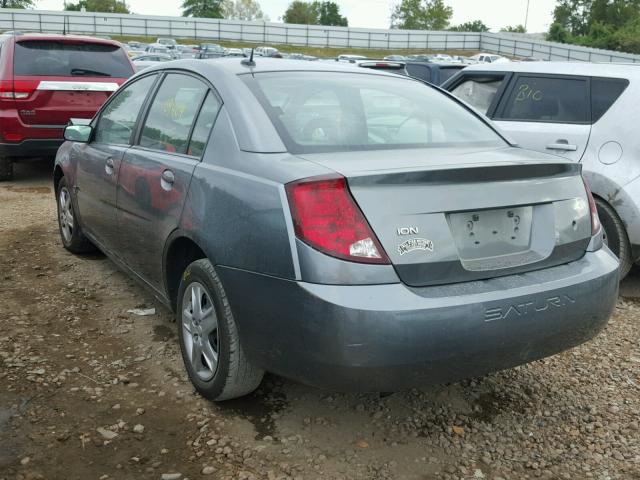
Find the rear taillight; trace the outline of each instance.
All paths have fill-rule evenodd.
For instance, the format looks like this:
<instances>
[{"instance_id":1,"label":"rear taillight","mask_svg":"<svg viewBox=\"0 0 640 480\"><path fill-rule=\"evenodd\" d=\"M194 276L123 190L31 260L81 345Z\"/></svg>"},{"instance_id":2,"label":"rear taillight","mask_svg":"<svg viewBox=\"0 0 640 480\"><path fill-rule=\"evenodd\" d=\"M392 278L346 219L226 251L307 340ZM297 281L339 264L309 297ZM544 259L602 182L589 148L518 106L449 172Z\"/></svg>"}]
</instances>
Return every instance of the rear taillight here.
<instances>
[{"instance_id":1,"label":"rear taillight","mask_svg":"<svg viewBox=\"0 0 640 480\"><path fill-rule=\"evenodd\" d=\"M595 201L587 181L583 177L583 180L588 199L590 211L591 221L591 230L592 236L596 235L599 231L601 226L599 218Z\"/></svg>"},{"instance_id":2,"label":"rear taillight","mask_svg":"<svg viewBox=\"0 0 640 480\"><path fill-rule=\"evenodd\" d=\"M9 80L0 82L0 100L14 100L27 99L37 88L40 82L36 80L19 80L11 81Z\"/></svg>"},{"instance_id":3,"label":"rear taillight","mask_svg":"<svg viewBox=\"0 0 640 480\"><path fill-rule=\"evenodd\" d=\"M390 261L361 211L349 191L346 181L343 177L321 177L296 181L285 186L293 219L296 236L301 240L316 249L331 256L355 262L381 264L389 264Z\"/></svg>"}]
</instances>

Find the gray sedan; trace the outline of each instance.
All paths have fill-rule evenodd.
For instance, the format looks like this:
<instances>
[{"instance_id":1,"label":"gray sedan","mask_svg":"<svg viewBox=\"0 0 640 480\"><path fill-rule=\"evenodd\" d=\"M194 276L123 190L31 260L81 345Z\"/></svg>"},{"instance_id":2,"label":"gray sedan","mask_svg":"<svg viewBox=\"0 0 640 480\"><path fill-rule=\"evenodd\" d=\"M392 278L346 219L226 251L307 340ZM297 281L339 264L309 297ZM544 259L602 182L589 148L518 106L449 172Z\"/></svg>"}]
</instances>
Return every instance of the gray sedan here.
<instances>
[{"instance_id":1,"label":"gray sedan","mask_svg":"<svg viewBox=\"0 0 640 480\"><path fill-rule=\"evenodd\" d=\"M339 390L388 391L455 380L511 367L556 353L591 339L605 325L617 299L618 261L604 245L594 202L581 177L579 165L563 159L512 147L486 120L445 93L412 79L343 65L257 58L253 61L236 59L170 62L138 73L112 96L89 125L69 125L56 159L54 178L62 243L70 252L81 253L98 248L176 313L180 345L186 369L197 390L213 401L243 396L258 387L265 370L316 386Z\"/></svg>"}]
</instances>

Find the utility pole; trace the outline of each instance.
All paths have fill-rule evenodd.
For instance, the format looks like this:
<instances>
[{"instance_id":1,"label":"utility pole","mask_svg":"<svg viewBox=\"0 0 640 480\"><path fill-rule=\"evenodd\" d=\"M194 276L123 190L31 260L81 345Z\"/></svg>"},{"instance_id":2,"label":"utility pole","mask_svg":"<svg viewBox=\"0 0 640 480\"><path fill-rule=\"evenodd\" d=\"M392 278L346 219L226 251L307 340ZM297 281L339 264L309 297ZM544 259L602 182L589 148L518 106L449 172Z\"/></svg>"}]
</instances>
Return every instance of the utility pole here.
<instances>
[{"instance_id":1,"label":"utility pole","mask_svg":"<svg viewBox=\"0 0 640 480\"><path fill-rule=\"evenodd\" d=\"M529 12L530 0L527 0L526 13L524 27L525 27L525 31L527 31L528 18Z\"/></svg>"}]
</instances>

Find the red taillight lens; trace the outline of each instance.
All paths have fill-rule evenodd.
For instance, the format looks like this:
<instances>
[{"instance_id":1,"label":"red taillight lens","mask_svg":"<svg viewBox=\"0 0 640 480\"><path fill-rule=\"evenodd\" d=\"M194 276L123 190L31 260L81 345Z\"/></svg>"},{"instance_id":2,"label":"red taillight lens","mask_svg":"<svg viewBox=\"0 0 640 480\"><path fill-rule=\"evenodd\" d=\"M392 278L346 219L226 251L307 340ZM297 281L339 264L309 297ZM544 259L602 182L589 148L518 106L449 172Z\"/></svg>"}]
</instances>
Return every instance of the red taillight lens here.
<instances>
[{"instance_id":1,"label":"red taillight lens","mask_svg":"<svg viewBox=\"0 0 640 480\"><path fill-rule=\"evenodd\" d=\"M583 180L588 199L590 211L591 219L591 230L592 236L596 235L600 229L601 226L599 218L595 201L587 181L583 177Z\"/></svg>"},{"instance_id":2,"label":"red taillight lens","mask_svg":"<svg viewBox=\"0 0 640 480\"><path fill-rule=\"evenodd\" d=\"M294 224L296 235L299 239L322 252L335 257L355 262L381 264L389 264L390 261L361 211L350 194L345 179L341 177L324 177L301 180L286 185L286 189Z\"/></svg>"}]
</instances>

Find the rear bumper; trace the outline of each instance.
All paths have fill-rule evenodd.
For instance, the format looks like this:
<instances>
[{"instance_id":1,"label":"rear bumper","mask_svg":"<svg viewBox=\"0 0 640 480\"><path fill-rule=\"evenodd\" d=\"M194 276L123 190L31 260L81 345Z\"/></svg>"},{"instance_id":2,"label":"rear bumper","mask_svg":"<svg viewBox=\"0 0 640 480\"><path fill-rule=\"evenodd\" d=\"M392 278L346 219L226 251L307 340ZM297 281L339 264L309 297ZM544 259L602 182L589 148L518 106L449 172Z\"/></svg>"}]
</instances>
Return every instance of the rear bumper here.
<instances>
[{"instance_id":1,"label":"rear bumper","mask_svg":"<svg viewBox=\"0 0 640 480\"><path fill-rule=\"evenodd\" d=\"M21 157L44 156L55 156L58 149L65 140L61 138L59 139L31 139L16 143L0 143L0 156L7 157Z\"/></svg>"},{"instance_id":2,"label":"rear bumper","mask_svg":"<svg viewBox=\"0 0 640 480\"><path fill-rule=\"evenodd\" d=\"M332 286L289 281L227 268L218 267L239 328L242 343L250 359L267 370L318 387L344 391L390 391L458 380L508 368L554 354L591 339L604 327L615 305L618 288L618 262L608 249L604 248L572 263L533 272L481 281L433 287L410 288L400 284L361 286Z\"/></svg>"}]
</instances>

